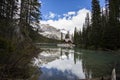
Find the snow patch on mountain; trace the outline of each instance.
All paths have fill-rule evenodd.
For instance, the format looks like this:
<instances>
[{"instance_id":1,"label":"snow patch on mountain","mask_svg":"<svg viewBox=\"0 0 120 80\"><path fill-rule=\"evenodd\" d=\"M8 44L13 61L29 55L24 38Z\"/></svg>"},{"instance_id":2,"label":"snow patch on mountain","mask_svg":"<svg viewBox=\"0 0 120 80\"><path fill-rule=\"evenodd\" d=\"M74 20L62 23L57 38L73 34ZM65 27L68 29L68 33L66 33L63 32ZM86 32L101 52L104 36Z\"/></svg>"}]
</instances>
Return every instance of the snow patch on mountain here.
<instances>
[{"instance_id":1,"label":"snow patch on mountain","mask_svg":"<svg viewBox=\"0 0 120 80\"><path fill-rule=\"evenodd\" d=\"M66 38L65 37L65 34L68 32L63 29L62 30L58 29L54 28L56 27L51 26L48 24L40 24L39 34L40 34L48 38L57 39L57 40L61 40L61 36L62 34L62 39Z\"/></svg>"},{"instance_id":2,"label":"snow patch on mountain","mask_svg":"<svg viewBox=\"0 0 120 80\"><path fill-rule=\"evenodd\" d=\"M38 33L43 36L49 38L59 40L61 40L61 36L62 36L62 40L66 39L65 38L65 35L69 32L67 30L63 29L58 29L48 24L44 24L33 22L32 21L31 25L36 32L38 29Z\"/></svg>"}]
</instances>

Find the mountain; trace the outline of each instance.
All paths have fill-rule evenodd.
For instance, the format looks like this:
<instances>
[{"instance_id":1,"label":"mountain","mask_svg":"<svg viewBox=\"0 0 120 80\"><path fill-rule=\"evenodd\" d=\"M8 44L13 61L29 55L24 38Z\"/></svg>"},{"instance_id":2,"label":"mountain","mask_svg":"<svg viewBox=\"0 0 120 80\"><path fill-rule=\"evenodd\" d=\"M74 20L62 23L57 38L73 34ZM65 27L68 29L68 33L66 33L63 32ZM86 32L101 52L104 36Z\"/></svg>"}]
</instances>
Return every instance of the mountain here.
<instances>
[{"instance_id":1,"label":"mountain","mask_svg":"<svg viewBox=\"0 0 120 80\"><path fill-rule=\"evenodd\" d=\"M37 30L39 34L47 38L55 40L62 40L60 39L64 40L66 35L66 34L70 33L66 30L64 29L58 29L53 26L49 25L50 24L46 24L36 23L34 22L30 25L34 27L33 28L36 32ZM70 39L72 40L72 35L69 34Z\"/></svg>"},{"instance_id":2,"label":"mountain","mask_svg":"<svg viewBox=\"0 0 120 80\"><path fill-rule=\"evenodd\" d=\"M61 36L62 34L62 39L64 39L66 34L64 32L63 34L63 30L65 32L68 32L62 29L61 30L59 29L54 28L56 27L51 26L48 24L40 24L39 33L40 34L48 38L56 39L57 40L61 40Z\"/></svg>"}]
</instances>

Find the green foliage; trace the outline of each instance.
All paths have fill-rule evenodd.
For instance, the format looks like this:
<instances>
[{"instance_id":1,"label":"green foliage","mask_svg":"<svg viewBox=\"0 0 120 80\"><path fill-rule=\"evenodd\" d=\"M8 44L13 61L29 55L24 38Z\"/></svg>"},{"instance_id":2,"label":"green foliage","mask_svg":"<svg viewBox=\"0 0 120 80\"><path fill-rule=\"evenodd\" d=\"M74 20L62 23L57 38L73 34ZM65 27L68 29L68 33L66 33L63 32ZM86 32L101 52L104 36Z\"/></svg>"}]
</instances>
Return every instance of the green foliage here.
<instances>
[{"instance_id":1,"label":"green foliage","mask_svg":"<svg viewBox=\"0 0 120 80\"><path fill-rule=\"evenodd\" d=\"M120 20L120 14L119 16L120 12L119 10L120 8L120 3L119 5L120 1L116 0L109 0L109 13L108 26L105 28L107 28L106 33L109 37L106 39L109 39L105 41L107 45L104 46L111 49L113 48L114 49L120 48L120 44L118 43L120 43L119 39L120 41L120 27L119 22L120 24L119 18Z\"/></svg>"},{"instance_id":2,"label":"green foliage","mask_svg":"<svg viewBox=\"0 0 120 80\"><path fill-rule=\"evenodd\" d=\"M91 36L91 40L92 38L91 43L91 44L95 46L97 49L100 45L101 39L101 23L100 25L101 22L100 9L99 1L97 0L92 0L92 18L91 23L92 21L91 27L92 25Z\"/></svg>"},{"instance_id":3,"label":"green foliage","mask_svg":"<svg viewBox=\"0 0 120 80\"><path fill-rule=\"evenodd\" d=\"M21 0L21 5L19 8L21 12L18 15L18 0L1 0L0 3L0 80L9 79L13 80L14 79L27 79L29 76L30 78L29 69L30 66L28 65L33 57L37 55L36 53L38 53L38 49L33 45L32 41L33 37L30 36L30 35L32 28L30 25L32 22L38 22L40 18L40 12L39 8L41 4L37 2L39 1L37 0ZM35 33L38 33L34 31L32 31ZM19 18L15 17L18 16Z\"/></svg>"},{"instance_id":4,"label":"green foliage","mask_svg":"<svg viewBox=\"0 0 120 80\"><path fill-rule=\"evenodd\" d=\"M65 37L65 38L69 38L69 30L68 32Z\"/></svg>"},{"instance_id":5,"label":"green foliage","mask_svg":"<svg viewBox=\"0 0 120 80\"><path fill-rule=\"evenodd\" d=\"M74 33L74 41L75 45L77 45L79 40L77 39L79 39L78 34L77 28L75 26Z\"/></svg>"},{"instance_id":6,"label":"green foliage","mask_svg":"<svg viewBox=\"0 0 120 80\"><path fill-rule=\"evenodd\" d=\"M77 46L79 45L80 47L92 49L102 49L107 50L111 49L115 50L116 49L120 49L120 1L118 0L106 0L105 6L105 10L100 11L100 7L99 2L98 0L92 0L92 12L91 21L90 23L89 14L87 14L84 25L83 26L82 33L80 32L82 31L77 31L81 33L81 34L78 35L78 37L76 37L76 30L74 33L74 40L76 41L74 41ZM82 39L79 39L80 38Z\"/></svg>"}]
</instances>

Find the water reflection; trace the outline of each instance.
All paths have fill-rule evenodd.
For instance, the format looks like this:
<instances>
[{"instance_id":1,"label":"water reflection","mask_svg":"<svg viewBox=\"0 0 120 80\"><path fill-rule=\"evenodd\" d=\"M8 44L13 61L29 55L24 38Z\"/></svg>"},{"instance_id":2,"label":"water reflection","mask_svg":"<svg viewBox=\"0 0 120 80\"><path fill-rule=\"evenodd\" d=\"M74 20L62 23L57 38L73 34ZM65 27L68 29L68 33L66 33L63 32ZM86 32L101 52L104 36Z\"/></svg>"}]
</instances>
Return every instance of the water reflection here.
<instances>
[{"instance_id":1,"label":"water reflection","mask_svg":"<svg viewBox=\"0 0 120 80\"><path fill-rule=\"evenodd\" d=\"M39 67L39 68L42 72L38 80L76 80L85 79L89 79L97 77L107 76L110 75L113 67L112 67L114 62L117 62L117 64L120 64L120 61L119 56L117 56L113 54L108 54L103 52L85 51L83 49L83 51L71 49L53 48L42 48L43 50L44 51L40 53L37 58L34 59L34 65ZM116 73L120 73L119 70L120 70L119 66L116 67L116 69L118 69L118 72Z\"/></svg>"},{"instance_id":2,"label":"water reflection","mask_svg":"<svg viewBox=\"0 0 120 80\"><path fill-rule=\"evenodd\" d=\"M46 49L42 48L46 51L41 52L38 57L37 59L36 57L35 65L36 63L38 67L39 66L42 72L43 72L41 76L40 75L39 80L72 80L85 79L86 77L86 73L83 68L82 58L81 55L83 53L77 53L72 49L71 49L53 48L55 49L51 48L48 48L50 49L44 48ZM42 64L37 64L38 62ZM47 64L46 62L47 60ZM52 60L49 60L50 59Z\"/></svg>"}]
</instances>

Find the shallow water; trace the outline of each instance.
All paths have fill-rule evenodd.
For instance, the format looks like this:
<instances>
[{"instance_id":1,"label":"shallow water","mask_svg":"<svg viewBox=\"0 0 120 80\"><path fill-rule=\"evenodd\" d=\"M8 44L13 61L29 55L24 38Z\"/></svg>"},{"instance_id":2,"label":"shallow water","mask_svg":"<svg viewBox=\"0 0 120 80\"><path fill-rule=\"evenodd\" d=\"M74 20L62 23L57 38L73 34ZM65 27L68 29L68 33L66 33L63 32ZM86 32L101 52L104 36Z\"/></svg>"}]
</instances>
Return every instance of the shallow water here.
<instances>
[{"instance_id":1,"label":"shallow water","mask_svg":"<svg viewBox=\"0 0 120 80\"><path fill-rule=\"evenodd\" d=\"M120 55L116 54L116 53L101 51L93 51L77 49L73 49L57 48L50 48L45 47L47 48L41 48L44 50L37 56L39 57L34 58L34 66L38 66L40 71L42 71L42 72L41 76L40 74L38 80L75 80L84 79L99 78L108 76L112 76L111 75L112 70L115 66L117 75L119 75L120 73Z\"/></svg>"}]
</instances>

